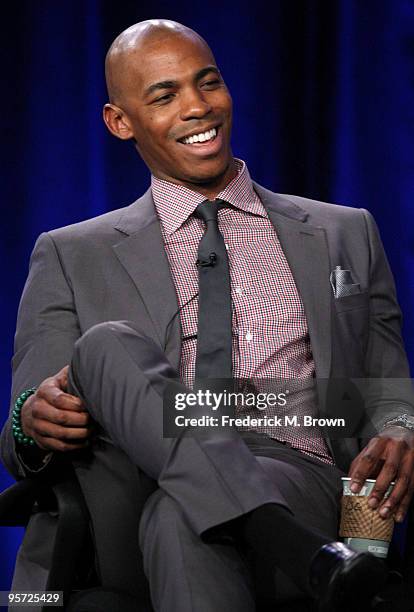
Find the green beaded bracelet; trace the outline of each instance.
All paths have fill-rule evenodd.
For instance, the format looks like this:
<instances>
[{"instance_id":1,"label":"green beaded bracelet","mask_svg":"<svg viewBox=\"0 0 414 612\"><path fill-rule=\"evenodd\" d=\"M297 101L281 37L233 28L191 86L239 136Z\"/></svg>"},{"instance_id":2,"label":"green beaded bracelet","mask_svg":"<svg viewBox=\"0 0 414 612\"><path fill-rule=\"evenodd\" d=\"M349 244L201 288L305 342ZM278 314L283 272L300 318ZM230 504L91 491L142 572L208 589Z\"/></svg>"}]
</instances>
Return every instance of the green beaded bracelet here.
<instances>
[{"instance_id":1,"label":"green beaded bracelet","mask_svg":"<svg viewBox=\"0 0 414 612\"><path fill-rule=\"evenodd\" d=\"M34 439L24 434L21 424L21 411L25 401L32 395L36 392L37 387L33 387L21 393L16 400L12 414L12 429L13 435L18 442L23 445L34 445L35 443Z\"/></svg>"}]
</instances>

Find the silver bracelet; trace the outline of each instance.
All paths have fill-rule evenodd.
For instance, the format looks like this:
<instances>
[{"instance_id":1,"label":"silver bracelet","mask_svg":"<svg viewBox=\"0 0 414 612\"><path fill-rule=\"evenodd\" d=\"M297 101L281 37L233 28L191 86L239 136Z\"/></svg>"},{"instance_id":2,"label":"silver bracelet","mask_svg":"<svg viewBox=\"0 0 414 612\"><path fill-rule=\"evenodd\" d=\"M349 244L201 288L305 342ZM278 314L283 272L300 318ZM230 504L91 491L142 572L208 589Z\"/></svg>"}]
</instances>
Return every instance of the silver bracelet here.
<instances>
[{"instance_id":1,"label":"silver bracelet","mask_svg":"<svg viewBox=\"0 0 414 612\"><path fill-rule=\"evenodd\" d=\"M414 416L406 414L402 414L384 423L383 430L389 427L398 426L403 427L411 431L414 431Z\"/></svg>"}]
</instances>

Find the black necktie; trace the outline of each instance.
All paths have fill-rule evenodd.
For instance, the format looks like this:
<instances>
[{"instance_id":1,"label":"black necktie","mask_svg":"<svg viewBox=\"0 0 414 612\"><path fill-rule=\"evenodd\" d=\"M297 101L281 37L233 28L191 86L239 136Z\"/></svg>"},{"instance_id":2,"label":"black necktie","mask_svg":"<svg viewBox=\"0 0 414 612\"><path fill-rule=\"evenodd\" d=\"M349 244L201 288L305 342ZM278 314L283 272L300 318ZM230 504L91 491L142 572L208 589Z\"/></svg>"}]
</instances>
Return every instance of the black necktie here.
<instances>
[{"instance_id":1,"label":"black necktie","mask_svg":"<svg viewBox=\"0 0 414 612\"><path fill-rule=\"evenodd\" d=\"M223 237L218 228L218 209L228 205L221 200L210 201L206 200L197 206L195 214L204 220L206 226L206 230L199 243L197 264L199 275L199 297L196 368L195 376L196 380L211 378L222 379L232 377L232 326L231 319L232 315L229 266L227 252Z\"/></svg>"}]
</instances>

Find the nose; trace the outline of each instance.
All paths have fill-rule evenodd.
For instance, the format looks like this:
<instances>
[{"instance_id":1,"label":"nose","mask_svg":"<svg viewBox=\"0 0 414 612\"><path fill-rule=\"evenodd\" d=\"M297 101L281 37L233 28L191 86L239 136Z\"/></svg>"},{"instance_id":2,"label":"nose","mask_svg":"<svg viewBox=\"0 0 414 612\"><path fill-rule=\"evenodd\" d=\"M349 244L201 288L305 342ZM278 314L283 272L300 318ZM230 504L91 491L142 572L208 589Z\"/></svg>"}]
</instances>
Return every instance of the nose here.
<instances>
[{"instance_id":1,"label":"nose","mask_svg":"<svg viewBox=\"0 0 414 612\"><path fill-rule=\"evenodd\" d=\"M202 118L211 111L211 106L205 98L202 91L195 87L182 91L180 114L182 120L188 120L194 118Z\"/></svg>"}]
</instances>

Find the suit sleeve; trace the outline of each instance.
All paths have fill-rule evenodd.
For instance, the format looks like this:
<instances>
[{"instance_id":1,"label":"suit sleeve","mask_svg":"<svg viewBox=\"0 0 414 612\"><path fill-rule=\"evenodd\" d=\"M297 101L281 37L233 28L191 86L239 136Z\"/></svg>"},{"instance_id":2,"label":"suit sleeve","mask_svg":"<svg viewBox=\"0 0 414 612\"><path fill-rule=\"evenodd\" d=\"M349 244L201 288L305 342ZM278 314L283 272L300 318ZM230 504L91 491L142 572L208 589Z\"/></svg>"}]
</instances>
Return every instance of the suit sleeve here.
<instances>
[{"instance_id":1,"label":"suit sleeve","mask_svg":"<svg viewBox=\"0 0 414 612\"><path fill-rule=\"evenodd\" d=\"M70 362L74 344L80 336L80 329L71 286L67 277L54 241L50 234L44 233L37 239L30 261L29 274L23 292L19 308L12 365L13 375L10 413L18 395L28 388L37 386L46 378L56 373ZM50 454L45 463L37 461L31 450L19 451L12 434L10 414L1 434L0 447L2 461L13 476L17 478L23 477L31 473L44 470L54 462L54 457Z\"/></svg>"},{"instance_id":2,"label":"suit sleeve","mask_svg":"<svg viewBox=\"0 0 414 612\"><path fill-rule=\"evenodd\" d=\"M376 224L371 214L363 209L370 252L370 317L369 340L366 355L366 371L369 377L370 415L376 429L380 430L385 422L396 416L403 414L414 414L414 396L409 366L401 334L401 313L397 300L394 280L384 251Z\"/></svg>"}]
</instances>

